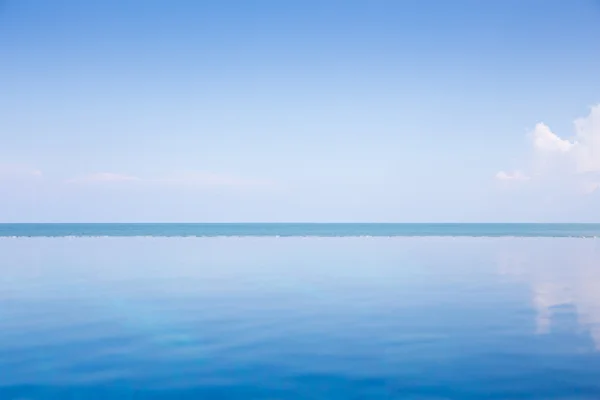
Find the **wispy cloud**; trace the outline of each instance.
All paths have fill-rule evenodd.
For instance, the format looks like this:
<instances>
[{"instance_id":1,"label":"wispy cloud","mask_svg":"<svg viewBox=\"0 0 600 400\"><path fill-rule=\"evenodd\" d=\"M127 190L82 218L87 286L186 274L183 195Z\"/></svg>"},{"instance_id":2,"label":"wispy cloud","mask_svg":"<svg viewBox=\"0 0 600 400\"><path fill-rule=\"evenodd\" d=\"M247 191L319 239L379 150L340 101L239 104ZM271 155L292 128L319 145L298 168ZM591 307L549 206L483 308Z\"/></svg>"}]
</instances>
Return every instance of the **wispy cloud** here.
<instances>
[{"instance_id":1,"label":"wispy cloud","mask_svg":"<svg viewBox=\"0 0 600 400\"><path fill-rule=\"evenodd\" d=\"M38 178L42 177L42 172L38 169L29 166L13 164L0 164L0 179L25 179Z\"/></svg>"},{"instance_id":2,"label":"wispy cloud","mask_svg":"<svg viewBox=\"0 0 600 400\"><path fill-rule=\"evenodd\" d=\"M197 186L221 186L236 187L259 186L271 185L272 181L242 178L230 175L204 172L190 171L186 172L175 173L157 177L143 178L127 174L103 172L91 174L67 180L66 182L76 184L101 183L141 183L153 185Z\"/></svg>"},{"instance_id":3,"label":"wispy cloud","mask_svg":"<svg viewBox=\"0 0 600 400\"><path fill-rule=\"evenodd\" d=\"M529 177L525 175L520 171L516 170L511 172L499 171L496 175L496 179L503 181L524 181L529 180Z\"/></svg>"},{"instance_id":4,"label":"wispy cloud","mask_svg":"<svg viewBox=\"0 0 600 400\"><path fill-rule=\"evenodd\" d=\"M156 179L155 182L163 184L178 185L205 186L263 186L272 184L272 182L267 180L262 180L243 178L231 175L205 172L190 171L186 172L173 174L162 178Z\"/></svg>"},{"instance_id":5,"label":"wispy cloud","mask_svg":"<svg viewBox=\"0 0 600 400\"><path fill-rule=\"evenodd\" d=\"M581 192L584 194L590 194L596 192L599 188L600 190L600 182L584 182L581 186Z\"/></svg>"},{"instance_id":6,"label":"wispy cloud","mask_svg":"<svg viewBox=\"0 0 600 400\"><path fill-rule=\"evenodd\" d=\"M73 183L80 184L91 183L114 182L136 182L142 180L135 176L125 174L105 172L100 173L96 173L83 176L67 180L67 183Z\"/></svg>"},{"instance_id":7,"label":"wispy cloud","mask_svg":"<svg viewBox=\"0 0 600 400\"><path fill-rule=\"evenodd\" d=\"M567 139L560 137L555 133L545 123L538 123L529 135L531 146L531 165L527 174L517 171L510 173L501 171L496 174L497 179L507 181L521 181L528 176L535 180L540 180L561 182L578 187L581 192L589 194L597 190L600 186L600 104L592 107L586 117L575 119L574 124L575 135Z\"/></svg>"}]
</instances>

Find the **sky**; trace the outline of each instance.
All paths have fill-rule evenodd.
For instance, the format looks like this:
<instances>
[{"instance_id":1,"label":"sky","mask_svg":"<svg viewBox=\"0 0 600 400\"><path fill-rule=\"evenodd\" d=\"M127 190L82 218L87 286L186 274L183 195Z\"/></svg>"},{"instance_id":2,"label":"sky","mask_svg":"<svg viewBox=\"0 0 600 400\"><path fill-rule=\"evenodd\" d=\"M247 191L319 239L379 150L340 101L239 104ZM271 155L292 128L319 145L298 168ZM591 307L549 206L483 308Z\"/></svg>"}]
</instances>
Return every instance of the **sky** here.
<instances>
[{"instance_id":1,"label":"sky","mask_svg":"<svg viewBox=\"0 0 600 400\"><path fill-rule=\"evenodd\" d=\"M600 0L505 0L501 1L437 0L236 0L203 1L169 0L106 0L98 3L73 0L0 0L0 222L589 222L600 222Z\"/></svg>"}]
</instances>

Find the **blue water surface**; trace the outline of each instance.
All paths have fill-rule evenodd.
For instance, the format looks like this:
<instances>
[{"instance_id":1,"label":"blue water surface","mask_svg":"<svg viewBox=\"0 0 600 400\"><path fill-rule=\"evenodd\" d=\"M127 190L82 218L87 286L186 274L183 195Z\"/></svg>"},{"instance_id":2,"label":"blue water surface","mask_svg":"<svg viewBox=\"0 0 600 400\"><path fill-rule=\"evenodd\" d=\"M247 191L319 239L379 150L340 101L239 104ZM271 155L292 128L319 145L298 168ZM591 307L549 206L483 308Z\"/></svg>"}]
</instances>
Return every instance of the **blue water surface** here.
<instances>
[{"instance_id":1,"label":"blue water surface","mask_svg":"<svg viewBox=\"0 0 600 400\"><path fill-rule=\"evenodd\" d=\"M575 237L600 237L600 224L585 223L548 223L544 224L532 223L132 223L53 223L9 224L0 224L0 237L24 237L105 236L125 237L138 236L169 237L209 237L230 236L269 237L273 236L284 237L349 237L362 236L385 237L446 237Z\"/></svg>"},{"instance_id":2,"label":"blue water surface","mask_svg":"<svg viewBox=\"0 0 600 400\"><path fill-rule=\"evenodd\" d=\"M9 399L533 399L600 399L600 240L557 238L387 237L81 237L0 237L0 400Z\"/></svg>"}]
</instances>

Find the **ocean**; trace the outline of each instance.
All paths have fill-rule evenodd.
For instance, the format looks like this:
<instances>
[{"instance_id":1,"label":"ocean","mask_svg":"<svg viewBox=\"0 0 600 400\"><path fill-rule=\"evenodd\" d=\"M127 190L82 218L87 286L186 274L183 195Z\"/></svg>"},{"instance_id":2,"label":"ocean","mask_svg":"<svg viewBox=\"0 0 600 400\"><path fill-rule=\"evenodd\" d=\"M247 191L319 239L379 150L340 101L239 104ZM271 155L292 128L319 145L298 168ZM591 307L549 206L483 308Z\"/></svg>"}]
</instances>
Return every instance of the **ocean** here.
<instances>
[{"instance_id":1,"label":"ocean","mask_svg":"<svg viewBox=\"0 0 600 400\"><path fill-rule=\"evenodd\" d=\"M140 223L136 224L118 223L98 223L94 224L78 223L57 223L33 224L0 224L0 236L18 237L107 236L119 237L123 236L178 237L258 236L299 237L310 236L321 237L388 236L411 237L430 237L434 236L453 237L600 237L600 224L564 223L545 224L527 223L360 223Z\"/></svg>"},{"instance_id":2,"label":"ocean","mask_svg":"<svg viewBox=\"0 0 600 400\"><path fill-rule=\"evenodd\" d=\"M600 399L600 240L600 225L592 224L23 224L0 224L0 400L69 399L384 399Z\"/></svg>"}]
</instances>

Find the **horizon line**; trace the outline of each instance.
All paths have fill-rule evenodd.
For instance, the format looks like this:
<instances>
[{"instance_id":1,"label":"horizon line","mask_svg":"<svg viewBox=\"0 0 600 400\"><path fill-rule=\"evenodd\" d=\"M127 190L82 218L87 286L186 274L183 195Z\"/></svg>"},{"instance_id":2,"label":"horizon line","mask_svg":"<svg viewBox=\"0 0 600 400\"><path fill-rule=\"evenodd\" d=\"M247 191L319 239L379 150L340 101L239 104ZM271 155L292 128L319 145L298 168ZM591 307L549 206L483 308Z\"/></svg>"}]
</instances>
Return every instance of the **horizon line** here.
<instances>
[{"instance_id":1,"label":"horizon line","mask_svg":"<svg viewBox=\"0 0 600 400\"><path fill-rule=\"evenodd\" d=\"M568 224L591 225L600 225L600 222L582 222L578 221L568 222L528 222L524 221L518 222L419 222L383 222L369 221L351 222L347 221L339 222L318 222L314 221L310 222L289 221L285 222L268 222L254 221L250 222L246 221L212 222L208 221L202 222L195 221L193 222L189 221L149 222L84 222L75 222L64 221L60 222L0 222L0 225L54 225L58 224L81 225L159 225L176 224L181 225L185 224L190 225L283 225L380 225L564 225Z\"/></svg>"}]
</instances>

